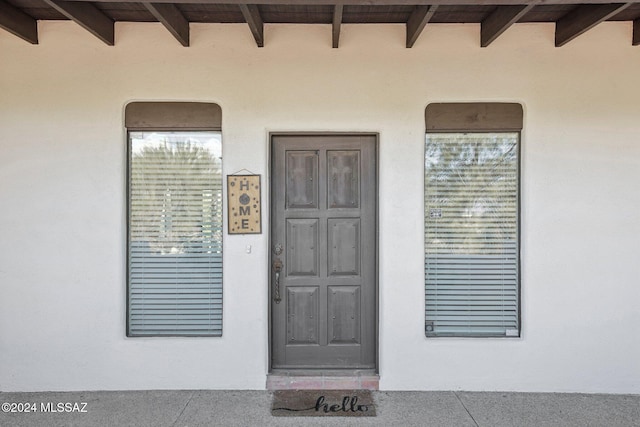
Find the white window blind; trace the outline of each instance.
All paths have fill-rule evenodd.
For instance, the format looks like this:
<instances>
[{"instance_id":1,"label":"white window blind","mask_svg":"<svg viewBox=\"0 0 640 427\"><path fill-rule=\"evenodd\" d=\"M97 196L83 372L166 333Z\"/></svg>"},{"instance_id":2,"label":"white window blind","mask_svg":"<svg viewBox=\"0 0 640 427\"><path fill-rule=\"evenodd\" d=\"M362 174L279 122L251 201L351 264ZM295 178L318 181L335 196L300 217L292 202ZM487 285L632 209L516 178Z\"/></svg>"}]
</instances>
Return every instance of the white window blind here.
<instances>
[{"instance_id":1,"label":"white window blind","mask_svg":"<svg viewBox=\"0 0 640 427\"><path fill-rule=\"evenodd\" d=\"M519 132L489 133L428 133L426 137L425 160L425 263L426 335L431 336L519 336Z\"/></svg>"},{"instance_id":2,"label":"white window blind","mask_svg":"<svg viewBox=\"0 0 640 427\"><path fill-rule=\"evenodd\" d=\"M222 196L221 137L219 132L146 132L130 131L129 136L128 321L128 336L222 336Z\"/></svg>"}]
</instances>

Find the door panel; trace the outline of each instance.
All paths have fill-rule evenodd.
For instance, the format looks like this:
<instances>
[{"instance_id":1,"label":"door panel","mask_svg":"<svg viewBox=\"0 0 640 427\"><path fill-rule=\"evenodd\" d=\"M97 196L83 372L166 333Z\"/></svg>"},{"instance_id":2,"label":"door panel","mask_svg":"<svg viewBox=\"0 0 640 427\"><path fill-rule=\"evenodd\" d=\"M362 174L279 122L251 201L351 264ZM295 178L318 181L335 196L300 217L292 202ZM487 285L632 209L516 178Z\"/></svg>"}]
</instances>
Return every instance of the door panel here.
<instances>
[{"instance_id":1,"label":"door panel","mask_svg":"<svg viewBox=\"0 0 640 427\"><path fill-rule=\"evenodd\" d=\"M299 276L318 276L318 265L319 261L318 250L318 224L319 220L316 218L308 219L287 219L286 241L287 255L287 261L286 269L288 277Z\"/></svg>"},{"instance_id":2,"label":"door panel","mask_svg":"<svg viewBox=\"0 0 640 427\"><path fill-rule=\"evenodd\" d=\"M328 204L329 208L359 208L359 191L360 185L359 162L359 151L352 150L352 151L327 151L328 187Z\"/></svg>"},{"instance_id":3,"label":"door panel","mask_svg":"<svg viewBox=\"0 0 640 427\"><path fill-rule=\"evenodd\" d=\"M318 208L318 153L314 151L292 151L286 152L286 176L287 180L286 187L287 196L286 198L288 209L303 208Z\"/></svg>"},{"instance_id":4,"label":"door panel","mask_svg":"<svg viewBox=\"0 0 640 427\"><path fill-rule=\"evenodd\" d=\"M280 135L272 137L271 221L272 261L274 266L271 279L272 368L373 369L376 364L376 231L376 137L372 135L313 135L309 136Z\"/></svg>"},{"instance_id":5,"label":"door panel","mask_svg":"<svg viewBox=\"0 0 640 427\"><path fill-rule=\"evenodd\" d=\"M329 286L328 291L328 296L329 324L328 335L330 344L356 344L360 343L360 286Z\"/></svg>"},{"instance_id":6,"label":"door panel","mask_svg":"<svg viewBox=\"0 0 640 427\"><path fill-rule=\"evenodd\" d=\"M360 218L344 218L334 219L332 218L328 220L328 276L339 276L343 275L356 276L360 274Z\"/></svg>"},{"instance_id":7,"label":"door panel","mask_svg":"<svg viewBox=\"0 0 640 427\"><path fill-rule=\"evenodd\" d=\"M319 308L318 287L309 286L305 287L288 287L286 300L287 302L287 325L288 345L313 344L318 344L318 338L319 334L318 325L318 312Z\"/></svg>"}]
</instances>

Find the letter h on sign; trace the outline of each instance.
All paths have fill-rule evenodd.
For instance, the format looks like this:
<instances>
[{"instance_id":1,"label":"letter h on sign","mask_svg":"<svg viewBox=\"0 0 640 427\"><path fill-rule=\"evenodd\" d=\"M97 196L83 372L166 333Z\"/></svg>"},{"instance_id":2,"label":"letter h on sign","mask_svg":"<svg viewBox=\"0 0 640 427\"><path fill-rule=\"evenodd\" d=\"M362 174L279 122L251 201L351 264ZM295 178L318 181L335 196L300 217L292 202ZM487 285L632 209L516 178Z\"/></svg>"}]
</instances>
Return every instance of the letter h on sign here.
<instances>
[{"instance_id":1,"label":"letter h on sign","mask_svg":"<svg viewBox=\"0 0 640 427\"><path fill-rule=\"evenodd\" d=\"M261 234L261 200L260 175L227 175L228 234Z\"/></svg>"}]
</instances>

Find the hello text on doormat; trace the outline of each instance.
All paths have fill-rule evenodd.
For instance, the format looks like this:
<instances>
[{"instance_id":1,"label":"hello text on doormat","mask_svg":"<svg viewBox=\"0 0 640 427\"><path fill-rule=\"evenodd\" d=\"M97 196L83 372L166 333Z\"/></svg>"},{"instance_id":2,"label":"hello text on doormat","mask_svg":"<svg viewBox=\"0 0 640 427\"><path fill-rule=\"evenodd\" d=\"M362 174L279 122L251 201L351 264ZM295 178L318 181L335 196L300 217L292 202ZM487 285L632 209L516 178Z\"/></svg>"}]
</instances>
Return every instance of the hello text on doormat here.
<instances>
[{"instance_id":1,"label":"hello text on doormat","mask_svg":"<svg viewBox=\"0 0 640 427\"><path fill-rule=\"evenodd\" d=\"M349 417L366 416L377 416L371 392L367 390L279 390L274 392L271 410L273 416L345 416Z\"/></svg>"}]
</instances>

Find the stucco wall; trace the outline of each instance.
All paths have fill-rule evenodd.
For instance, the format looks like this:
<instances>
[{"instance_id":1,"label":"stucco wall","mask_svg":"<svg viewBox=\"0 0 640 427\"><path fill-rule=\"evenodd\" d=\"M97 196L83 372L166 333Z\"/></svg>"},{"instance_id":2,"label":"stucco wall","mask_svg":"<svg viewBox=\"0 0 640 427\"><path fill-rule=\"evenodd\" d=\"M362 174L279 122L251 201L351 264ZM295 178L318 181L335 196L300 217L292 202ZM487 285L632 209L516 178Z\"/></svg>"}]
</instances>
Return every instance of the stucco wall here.
<instances>
[{"instance_id":1,"label":"stucco wall","mask_svg":"<svg viewBox=\"0 0 640 427\"><path fill-rule=\"evenodd\" d=\"M0 390L181 389L264 389L268 363L267 279L268 235L225 236L224 331L223 338L125 338L125 153L124 106L132 100L199 100L219 103L223 110L223 150L225 175L244 168L264 176L263 200L267 201L269 131L379 131L380 355L381 389L448 389L640 393L640 84L640 47L631 47L631 23L605 23L561 48L553 48L553 24L518 24L487 48L480 48L478 25L429 25L413 49L404 49L404 25L344 25L340 49L330 49L330 26L266 25L266 47L258 50L246 25L192 25L192 47L184 48L159 24L116 24L116 47L108 47L72 22L40 22L40 45L33 46L0 30ZM525 114L522 148L522 339L426 339L424 335L423 250L423 177L424 109L428 103L445 101L507 101L523 103Z\"/></svg>"}]
</instances>

